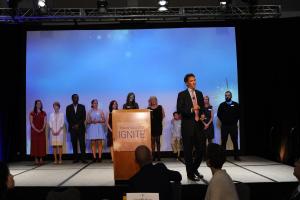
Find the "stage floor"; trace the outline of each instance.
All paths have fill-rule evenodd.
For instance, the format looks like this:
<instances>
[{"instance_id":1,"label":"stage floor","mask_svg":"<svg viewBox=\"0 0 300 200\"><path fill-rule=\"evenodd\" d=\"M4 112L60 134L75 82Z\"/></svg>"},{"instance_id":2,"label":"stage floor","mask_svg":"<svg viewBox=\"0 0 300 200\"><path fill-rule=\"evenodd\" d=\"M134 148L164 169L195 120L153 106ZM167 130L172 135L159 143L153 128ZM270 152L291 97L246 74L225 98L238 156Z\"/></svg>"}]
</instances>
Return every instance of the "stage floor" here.
<instances>
[{"instance_id":1,"label":"stage floor","mask_svg":"<svg viewBox=\"0 0 300 200\"><path fill-rule=\"evenodd\" d=\"M84 164L80 163L74 164L70 161L66 161L61 165L55 165L49 162L44 165L38 167L33 165L33 162L26 162L10 163L9 168L14 176L16 187L32 187L37 186L41 187L72 186L114 186L113 164L109 160L105 160L101 163L90 163ZM246 183L257 183L280 182L295 182L297 181L293 174L293 167L261 158L252 156L248 156L246 157L241 157L242 161L234 161L230 156L228 159L223 168L227 171L234 181L238 181ZM211 178L211 172L204 162L200 165L199 172L204 175L204 180L199 182L193 182L188 180L186 176L185 165L182 163L171 158L166 158L161 161L166 164L169 169L175 170L181 173L183 178L182 183L183 185L194 184L206 184Z\"/></svg>"}]
</instances>

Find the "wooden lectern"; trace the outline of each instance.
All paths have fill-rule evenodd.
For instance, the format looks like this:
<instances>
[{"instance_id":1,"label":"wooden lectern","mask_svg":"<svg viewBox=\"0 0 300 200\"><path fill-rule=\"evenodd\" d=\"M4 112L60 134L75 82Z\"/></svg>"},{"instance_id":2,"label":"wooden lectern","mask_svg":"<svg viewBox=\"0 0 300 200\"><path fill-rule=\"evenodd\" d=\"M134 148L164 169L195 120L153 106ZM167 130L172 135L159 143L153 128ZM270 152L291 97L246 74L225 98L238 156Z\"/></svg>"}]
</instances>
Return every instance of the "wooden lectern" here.
<instances>
[{"instance_id":1,"label":"wooden lectern","mask_svg":"<svg viewBox=\"0 0 300 200\"><path fill-rule=\"evenodd\" d=\"M114 163L114 176L115 182L124 182L130 179L139 169L139 168L135 161L135 157L134 152L136 148L140 145L146 145L151 151L151 123L150 110L146 109L135 109L133 110L114 110L112 113L113 147Z\"/></svg>"}]
</instances>

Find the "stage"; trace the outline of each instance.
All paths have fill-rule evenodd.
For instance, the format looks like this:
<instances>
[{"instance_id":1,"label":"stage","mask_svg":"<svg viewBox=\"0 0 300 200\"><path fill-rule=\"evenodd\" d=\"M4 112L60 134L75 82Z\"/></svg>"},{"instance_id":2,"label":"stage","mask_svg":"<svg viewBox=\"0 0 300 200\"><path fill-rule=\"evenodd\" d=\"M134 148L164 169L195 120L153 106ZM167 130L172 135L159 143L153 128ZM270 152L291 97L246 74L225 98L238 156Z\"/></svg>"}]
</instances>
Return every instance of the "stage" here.
<instances>
[{"instance_id":1,"label":"stage","mask_svg":"<svg viewBox=\"0 0 300 200\"><path fill-rule=\"evenodd\" d=\"M99 199L119 199L127 190L127 186L115 185L113 171L113 165L110 160L105 160L101 163L90 163L84 164L80 163L74 164L67 160L61 165L54 165L50 161L41 166L36 166L31 162L24 162L12 163L8 166L14 176L16 187L15 191L23 191L14 193L20 196L27 194L33 195L33 199L44 199L48 191L60 187L75 187L80 189L83 199L92 194L99 196ZM227 171L234 181L246 183L249 185L252 191L256 190L255 194L261 197L272 194L277 199L281 199L278 197L283 197L297 185L297 181L293 174L293 167L261 158L252 156L241 157L242 161L234 161L230 156L223 168ZM211 176L210 170L203 161L199 170L204 176L204 180L198 182L194 182L187 180L184 164L172 158L163 158L162 162L166 164L169 169L175 170L181 173L183 178L182 183L182 199L195 199L202 198L205 194L206 188Z\"/></svg>"}]
</instances>

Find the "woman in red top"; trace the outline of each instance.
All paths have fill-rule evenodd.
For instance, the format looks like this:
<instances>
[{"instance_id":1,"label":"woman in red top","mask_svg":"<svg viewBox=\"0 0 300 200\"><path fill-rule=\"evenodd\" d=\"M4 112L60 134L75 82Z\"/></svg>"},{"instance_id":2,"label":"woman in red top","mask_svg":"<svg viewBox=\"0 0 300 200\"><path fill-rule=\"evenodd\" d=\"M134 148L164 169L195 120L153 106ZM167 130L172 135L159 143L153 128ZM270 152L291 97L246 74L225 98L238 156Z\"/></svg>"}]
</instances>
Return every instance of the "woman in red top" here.
<instances>
[{"instance_id":1,"label":"woman in red top","mask_svg":"<svg viewBox=\"0 0 300 200\"><path fill-rule=\"evenodd\" d=\"M46 154L46 141L45 130L47 121L46 117L46 113L43 110L42 104L41 100L36 100L35 103L34 109L30 114L31 135L31 156L36 158L35 159L35 164L39 165L44 163L43 162L43 158Z\"/></svg>"}]
</instances>

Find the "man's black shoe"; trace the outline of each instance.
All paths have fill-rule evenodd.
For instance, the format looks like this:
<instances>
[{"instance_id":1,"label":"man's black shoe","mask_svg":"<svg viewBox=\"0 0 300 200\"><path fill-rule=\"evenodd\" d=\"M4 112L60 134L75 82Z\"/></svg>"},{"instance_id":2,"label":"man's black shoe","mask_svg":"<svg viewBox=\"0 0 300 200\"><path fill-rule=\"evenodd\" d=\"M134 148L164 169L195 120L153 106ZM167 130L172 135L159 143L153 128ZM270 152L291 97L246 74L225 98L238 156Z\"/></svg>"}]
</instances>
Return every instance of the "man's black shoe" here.
<instances>
[{"instance_id":1,"label":"man's black shoe","mask_svg":"<svg viewBox=\"0 0 300 200\"><path fill-rule=\"evenodd\" d=\"M192 176L188 176L188 179L192 181L196 181L194 182L200 181L200 178L199 178L194 175L190 175Z\"/></svg>"},{"instance_id":2,"label":"man's black shoe","mask_svg":"<svg viewBox=\"0 0 300 200\"><path fill-rule=\"evenodd\" d=\"M198 179L203 179L203 175L198 172L198 171L197 169L194 173L196 177L200 178Z\"/></svg>"}]
</instances>

